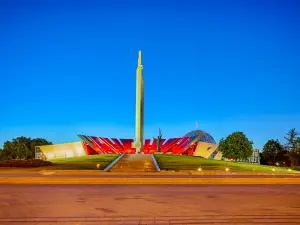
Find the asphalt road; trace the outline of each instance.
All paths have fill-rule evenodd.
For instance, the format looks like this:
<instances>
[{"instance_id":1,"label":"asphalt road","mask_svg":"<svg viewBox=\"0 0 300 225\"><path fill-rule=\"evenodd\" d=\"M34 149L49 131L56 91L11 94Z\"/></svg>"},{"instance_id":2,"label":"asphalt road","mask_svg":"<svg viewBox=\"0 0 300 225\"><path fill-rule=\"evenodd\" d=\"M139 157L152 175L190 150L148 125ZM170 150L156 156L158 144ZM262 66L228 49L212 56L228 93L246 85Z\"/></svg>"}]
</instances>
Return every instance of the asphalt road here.
<instances>
[{"instance_id":1,"label":"asphalt road","mask_svg":"<svg viewBox=\"0 0 300 225\"><path fill-rule=\"evenodd\" d=\"M162 185L59 185L0 185L0 225L23 224L71 224L75 225L84 224L90 225L123 224L239 224L300 224L300 185Z\"/></svg>"}]
</instances>

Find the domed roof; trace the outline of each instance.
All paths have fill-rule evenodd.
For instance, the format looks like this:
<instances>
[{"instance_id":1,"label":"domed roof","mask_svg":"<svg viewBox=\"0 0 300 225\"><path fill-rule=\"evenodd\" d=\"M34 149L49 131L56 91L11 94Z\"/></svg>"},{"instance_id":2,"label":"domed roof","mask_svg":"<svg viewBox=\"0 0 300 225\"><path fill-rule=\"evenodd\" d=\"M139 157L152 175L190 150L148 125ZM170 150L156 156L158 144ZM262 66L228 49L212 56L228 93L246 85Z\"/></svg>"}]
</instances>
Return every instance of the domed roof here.
<instances>
[{"instance_id":1,"label":"domed roof","mask_svg":"<svg viewBox=\"0 0 300 225\"><path fill-rule=\"evenodd\" d=\"M214 139L211 135L204 131L200 130L189 131L186 135L183 136L185 137L189 137L200 136L199 142L204 142L216 144L215 140Z\"/></svg>"}]
</instances>

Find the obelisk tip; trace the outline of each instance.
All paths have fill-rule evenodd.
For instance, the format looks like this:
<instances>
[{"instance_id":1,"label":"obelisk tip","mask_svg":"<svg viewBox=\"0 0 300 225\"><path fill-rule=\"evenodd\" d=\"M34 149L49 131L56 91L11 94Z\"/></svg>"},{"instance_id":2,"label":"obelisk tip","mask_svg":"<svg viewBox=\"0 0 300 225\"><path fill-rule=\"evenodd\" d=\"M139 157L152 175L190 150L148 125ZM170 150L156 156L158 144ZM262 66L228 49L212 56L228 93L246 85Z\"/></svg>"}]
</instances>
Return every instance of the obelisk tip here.
<instances>
[{"instance_id":1,"label":"obelisk tip","mask_svg":"<svg viewBox=\"0 0 300 225\"><path fill-rule=\"evenodd\" d=\"M139 50L138 63L138 65L142 65L142 52L143 51Z\"/></svg>"}]
</instances>

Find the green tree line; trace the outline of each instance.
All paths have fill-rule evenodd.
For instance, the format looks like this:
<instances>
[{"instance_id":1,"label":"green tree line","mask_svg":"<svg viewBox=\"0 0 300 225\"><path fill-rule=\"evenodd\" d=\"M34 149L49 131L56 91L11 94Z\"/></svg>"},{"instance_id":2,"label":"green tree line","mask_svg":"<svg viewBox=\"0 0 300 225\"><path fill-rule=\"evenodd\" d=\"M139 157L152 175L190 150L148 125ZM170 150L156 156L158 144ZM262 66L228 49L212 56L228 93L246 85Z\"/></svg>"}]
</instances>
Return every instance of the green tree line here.
<instances>
[{"instance_id":1,"label":"green tree line","mask_svg":"<svg viewBox=\"0 0 300 225\"><path fill-rule=\"evenodd\" d=\"M21 136L16 138L11 141L6 141L4 144L3 149L0 149L0 160L21 159L34 159L35 157L35 147L37 146L48 145L52 144L52 143L43 138L29 138Z\"/></svg>"},{"instance_id":2,"label":"green tree line","mask_svg":"<svg viewBox=\"0 0 300 225\"><path fill-rule=\"evenodd\" d=\"M294 127L286 134L285 139L286 141L283 146L278 140L271 139L267 141L263 147L261 155L261 164L294 167L298 166L300 162L300 139L299 134ZM234 132L227 137L221 139L219 145L219 151L222 152L223 157L234 160L247 160L253 153L253 142L249 140L243 132Z\"/></svg>"},{"instance_id":3,"label":"green tree line","mask_svg":"<svg viewBox=\"0 0 300 225\"><path fill-rule=\"evenodd\" d=\"M278 165L291 167L295 167L299 165L300 159L300 138L299 133L295 130L297 129L293 128L287 133L285 137L284 137L286 142L285 142L283 146L276 138L276 140L272 139L267 141L262 150L262 159L264 164L273 165Z\"/></svg>"}]
</instances>

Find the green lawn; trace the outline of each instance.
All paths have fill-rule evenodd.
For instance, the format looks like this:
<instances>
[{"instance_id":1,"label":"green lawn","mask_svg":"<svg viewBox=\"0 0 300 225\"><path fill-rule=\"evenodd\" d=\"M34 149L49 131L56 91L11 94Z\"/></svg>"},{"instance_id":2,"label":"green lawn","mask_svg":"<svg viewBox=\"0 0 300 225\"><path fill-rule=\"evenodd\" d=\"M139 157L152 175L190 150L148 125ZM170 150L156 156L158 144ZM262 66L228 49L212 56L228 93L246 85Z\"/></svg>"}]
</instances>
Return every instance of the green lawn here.
<instances>
[{"instance_id":1,"label":"green lawn","mask_svg":"<svg viewBox=\"0 0 300 225\"><path fill-rule=\"evenodd\" d=\"M120 155L116 154L100 154L98 155L93 155L87 156L75 157L63 159L56 159L50 160L53 164L52 166L48 166L47 169L68 170L94 170L92 169L98 170L102 170L112 162ZM97 164L100 164L100 168L97 168Z\"/></svg>"},{"instance_id":2,"label":"green lawn","mask_svg":"<svg viewBox=\"0 0 300 225\"><path fill-rule=\"evenodd\" d=\"M300 171L300 166L296 166L298 167L294 168L294 170Z\"/></svg>"},{"instance_id":3,"label":"green lawn","mask_svg":"<svg viewBox=\"0 0 300 225\"><path fill-rule=\"evenodd\" d=\"M274 168L276 173L300 173L300 171L290 170L280 167L274 167L261 165L230 162L219 160L206 159L198 157L189 156L175 155L171 155L155 154L155 159L156 157L157 162L162 170L176 170L174 171L183 170L197 170L200 166L203 171L211 170L220 171L225 171L226 168L233 172L255 172L272 173Z\"/></svg>"}]
</instances>

